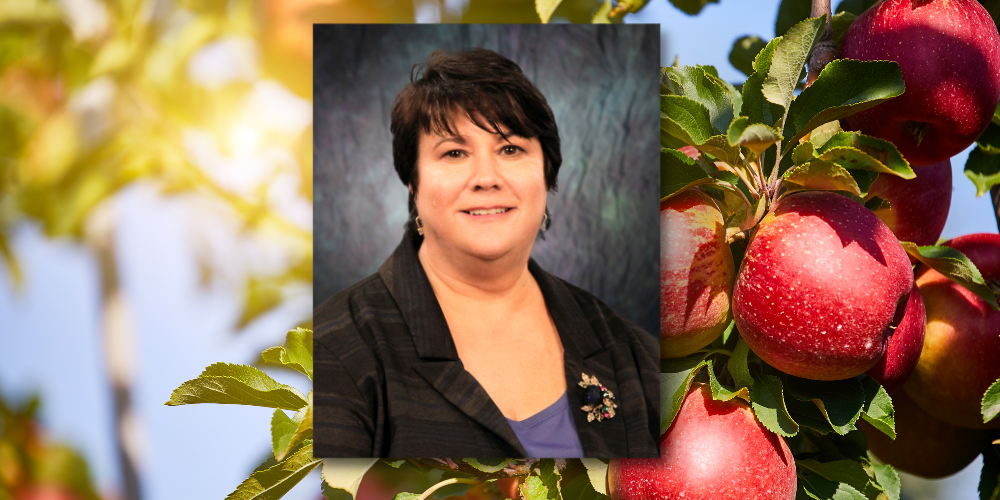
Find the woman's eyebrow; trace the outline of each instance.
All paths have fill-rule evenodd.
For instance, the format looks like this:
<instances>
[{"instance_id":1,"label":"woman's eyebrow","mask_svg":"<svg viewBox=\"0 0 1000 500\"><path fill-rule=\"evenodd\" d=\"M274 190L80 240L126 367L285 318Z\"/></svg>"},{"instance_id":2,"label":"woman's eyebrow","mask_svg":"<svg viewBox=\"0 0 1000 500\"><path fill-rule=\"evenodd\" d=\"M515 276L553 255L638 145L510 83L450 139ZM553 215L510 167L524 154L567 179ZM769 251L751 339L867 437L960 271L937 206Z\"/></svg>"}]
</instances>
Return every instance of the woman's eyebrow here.
<instances>
[{"instance_id":1,"label":"woman's eyebrow","mask_svg":"<svg viewBox=\"0 0 1000 500\"><path fill-rule=\"evenodd\" d=\"M446 142L452 142L456 143L460 145L466 145L467 142L464 136L457 135L455 136L451 136L442 138L441 140L434 144L434 148L436 148L442 144Z\"/></svg>"}]
</instances>

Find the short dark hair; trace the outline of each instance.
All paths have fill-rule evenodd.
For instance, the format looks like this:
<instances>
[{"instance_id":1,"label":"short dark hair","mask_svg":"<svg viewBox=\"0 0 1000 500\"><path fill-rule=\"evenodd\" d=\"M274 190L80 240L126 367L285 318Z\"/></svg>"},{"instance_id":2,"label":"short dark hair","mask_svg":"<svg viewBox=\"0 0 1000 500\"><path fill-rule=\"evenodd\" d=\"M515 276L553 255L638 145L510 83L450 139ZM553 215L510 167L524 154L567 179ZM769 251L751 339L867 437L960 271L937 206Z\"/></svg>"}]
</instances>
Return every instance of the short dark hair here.
<instances>
[{"instance_id":1,"label":"short dark hair","mask_svg":"<svg viewBox=\"0 0 1000 500\"><path fill-rule=\"evenodd\" d=\"M538 137L543 152L546 189L556 191L556 181L561 162L560 141L554 116L543 95L527 78L517 64L496 52L479 48L472 48L449 54L440 50L433 51L423 64L414 65L411 69L411 81L397 96L392 107L390 131L392 136L394 166L402 182L416 190L418 182L417 163L419 138L421 133L445 133L454 135L454 112L460 109L478 126L484 130L506 137L500 126L506 127L508 133L528 138ZM415 215L414 197L412 192L409 198L410 219Z\"/></svg>"}]
</instances>

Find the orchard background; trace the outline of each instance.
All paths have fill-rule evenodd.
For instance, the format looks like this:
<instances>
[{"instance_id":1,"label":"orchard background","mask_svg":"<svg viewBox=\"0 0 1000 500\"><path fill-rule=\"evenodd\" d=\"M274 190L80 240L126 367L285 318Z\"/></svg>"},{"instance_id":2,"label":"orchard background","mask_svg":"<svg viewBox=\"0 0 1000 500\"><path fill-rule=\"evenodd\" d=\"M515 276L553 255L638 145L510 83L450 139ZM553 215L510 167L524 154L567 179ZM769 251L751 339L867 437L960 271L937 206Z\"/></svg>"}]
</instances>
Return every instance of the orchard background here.
<instances>
[{"instance_id":1,"label":"orchard background","mask_svg":"<svg viewBox=\"0 0 1000 500\"><path fill-rule=\"evenodd\" d=\"M254 364L263 349L281 344L286 330L307 323L311 308L311 270L303 267L311 247L311 111L309 22L539 22L534 2L487 0L364 2L273 1L183 2L0 0L0 83L5 130L19 130L0 143L0 247L13 263L0 267L0 393L8 407L18 407L36 392L41 400L36 414L47 443L66 442L89 466L70 460L65 470L86 475L101 498L224 498L270 454L271 409L218 405L162 406L172 390L214 362ZM707 4L698 16L688 16L665 0L653 0L624 21L662 24L662 64L713 65L730 84L746 79L727 60L734 41L745 34L773 38L779 1L724 0ZM975 198L973 184L961 173L969 150L951 159L955 183L951 210L942 237L998 230L988 197ZM975 499L980 458L963 472L944 481L929 482L903 477L903 498ZM565 0L551 21L587 22L601 1ZM316 499L318 479L315 472L284 498ZM268 370L273 377L308 394L308 380L289 370ZM113 184L82 188L79 180L106 176L119 173ZM421 491L430 485L409 475L408 491ZM124 327L107 327L104 314L125 319ZM118 454L124 440L131 468L122 466ZM381 467L385 485L400 480ZM86 127L66 126L68 117L85 121ZM114 144L114 137L127 137L130 142ZM5 415L4 431L15 428ZM113 388L126 386L127 399ZM124 400L127 413L114 410ZM45 201L32 206L28 197Z\"/></svg>"}]
</instances>

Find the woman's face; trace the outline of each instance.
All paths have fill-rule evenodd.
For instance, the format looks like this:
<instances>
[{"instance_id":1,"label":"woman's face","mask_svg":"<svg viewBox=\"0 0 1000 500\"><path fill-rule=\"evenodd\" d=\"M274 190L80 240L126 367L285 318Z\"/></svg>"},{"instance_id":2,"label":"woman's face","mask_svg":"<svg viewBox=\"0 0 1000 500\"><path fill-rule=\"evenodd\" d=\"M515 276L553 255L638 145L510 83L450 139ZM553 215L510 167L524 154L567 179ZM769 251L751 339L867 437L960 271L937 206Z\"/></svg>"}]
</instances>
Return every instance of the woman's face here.
<instances>
[{"instance_id":1,"label":"woman's face","mask_svg":"<svg viewBox=\"0 0 1000 500\"><path fill-rule=\"evenodd\" d=\"M529 139L507 134L508 141L500 135L481 129L466 116L460 115L455 120L455 136L422 133L418 142L416 205L424 231L425 243L448 252L457 251L488 260L498 259L515 251L529 254L543 219L547 193L544 175L544 158L538 138Z\"/></svg>"}]
</instances>

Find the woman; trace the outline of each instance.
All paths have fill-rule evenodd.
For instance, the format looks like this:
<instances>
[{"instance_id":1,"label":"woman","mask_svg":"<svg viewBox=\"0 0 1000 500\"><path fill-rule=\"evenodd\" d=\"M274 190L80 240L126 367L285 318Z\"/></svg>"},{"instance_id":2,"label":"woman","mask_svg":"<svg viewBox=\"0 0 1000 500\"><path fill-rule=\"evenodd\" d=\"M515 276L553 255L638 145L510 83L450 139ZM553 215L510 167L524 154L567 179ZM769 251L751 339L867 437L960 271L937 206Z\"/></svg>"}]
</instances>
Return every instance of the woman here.
<instances>
[{"instance_id":1,"label":"woman","mask_svg":"<svg viewBox=\"0 0 1000 500\"><path fill-rule=\"evenodd\" d=\"M658 456L658 347L653 337L616 314L590 294L543 271L530 258L535 237L552 223L546 209L547 192L554 191L561 159L557 126L545 99L515 63L489 50L473 49L450 55L432 52L424 68L397 97L391 113L394 164L402 182L409 187L411 216L403 241L377 273L328 300L315 311L314 447L316 456L450 457L596 457Z\"/></svg>"}]
</instances>

